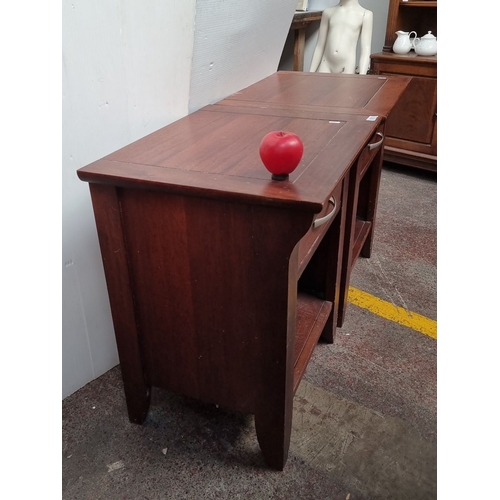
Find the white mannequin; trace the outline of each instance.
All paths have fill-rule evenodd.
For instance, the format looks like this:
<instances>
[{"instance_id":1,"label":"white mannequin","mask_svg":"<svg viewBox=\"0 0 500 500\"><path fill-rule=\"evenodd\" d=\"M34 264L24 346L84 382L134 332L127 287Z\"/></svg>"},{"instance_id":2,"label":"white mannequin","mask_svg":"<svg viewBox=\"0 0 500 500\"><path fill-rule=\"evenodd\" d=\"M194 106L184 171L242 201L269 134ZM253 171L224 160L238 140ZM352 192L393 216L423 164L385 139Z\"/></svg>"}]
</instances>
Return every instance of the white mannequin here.
<instances>
[{"instance_id":1,"label":"white mannequin","mask_svg":"<svg viewBox=\"0 0 500 500\"><path fill-rule=\"evenodd\" d=\"M341 0L338 5L325 9L322 15L316 48L313 54L310 71L315 72L354 74L356 67L356 50L359 38L360 43L359 74L367 74L370 61L373 24L373 13L360 5L358 0Z\"/></svg>"}]
</instances>

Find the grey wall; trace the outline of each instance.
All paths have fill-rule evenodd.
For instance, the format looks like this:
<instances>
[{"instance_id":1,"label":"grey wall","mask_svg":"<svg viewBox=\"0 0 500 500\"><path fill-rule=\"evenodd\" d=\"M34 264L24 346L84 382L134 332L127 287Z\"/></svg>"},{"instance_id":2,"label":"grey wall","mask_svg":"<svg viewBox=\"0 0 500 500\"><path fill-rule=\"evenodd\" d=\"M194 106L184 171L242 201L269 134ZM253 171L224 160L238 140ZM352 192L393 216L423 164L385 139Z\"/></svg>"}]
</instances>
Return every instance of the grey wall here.
<instances>
[{"instance_id":1,"label":"grey wall","mask_svg":"<svg viewBox=\"0 0 500 500\"><path fill-rule=\"evenodd\" d=\"M215 102L277 71L283 48L297 4L297 0L198 0L197 5L189 107L190 113L207 104Z\"/></svg>"}]
</instances>

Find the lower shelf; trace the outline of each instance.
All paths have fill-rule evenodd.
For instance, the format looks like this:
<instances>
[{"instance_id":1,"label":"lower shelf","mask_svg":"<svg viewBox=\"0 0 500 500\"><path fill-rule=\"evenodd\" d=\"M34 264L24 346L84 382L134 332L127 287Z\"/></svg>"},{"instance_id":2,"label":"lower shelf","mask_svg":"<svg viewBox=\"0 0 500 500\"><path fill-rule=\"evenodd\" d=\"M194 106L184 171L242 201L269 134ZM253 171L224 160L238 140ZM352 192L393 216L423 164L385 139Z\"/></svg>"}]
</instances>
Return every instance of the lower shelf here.
<instances>
[{"instance_id":1,"label":"lower shelf","mask_svg":"<svg viewBox=\"0 0 500 500\"><path fill-rule=\"evenodd\" d=\"M352 248L353 248L351 256L350 269L353 266L360 254L362 246L365 242L370 230L372 226L372 222L356 219L353 243Z\"/></svg>"},{"instance_id":2,"label":"lower shelf","mask_svg":"<svg viewBox=\"0 0 500 500\"><path fill-rule=\"evenodd\" d=\"M296 391L314 349L332 310L333 302L325 301L308 294L299 292L297 303L297 315L294 354L294 392Z\"/></svg>"},{"instance_id":3,"label":"lower shelf","mask_svg":"<svg viewBox=\"0 0 500 500\"><path fill-rule=\"evenodd\" d=\"M384 150L384 161L431 171L437 172L437 156L429 155L422 153L413 153L397 148L386 146Z\"/></svg>"}]
</instances>

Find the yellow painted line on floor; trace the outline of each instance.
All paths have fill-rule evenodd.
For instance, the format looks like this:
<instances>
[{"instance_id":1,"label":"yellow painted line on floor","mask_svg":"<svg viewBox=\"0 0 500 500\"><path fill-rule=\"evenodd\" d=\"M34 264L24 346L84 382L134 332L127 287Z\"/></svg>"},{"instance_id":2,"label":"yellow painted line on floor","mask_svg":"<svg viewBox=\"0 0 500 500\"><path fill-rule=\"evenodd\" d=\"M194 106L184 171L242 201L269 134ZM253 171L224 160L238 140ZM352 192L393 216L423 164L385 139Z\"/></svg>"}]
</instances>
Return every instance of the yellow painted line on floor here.
<instances>
[{"instance_id":1,"label":"yellow painted line on floor","mask_svg":"<svg viewBox=\"0 0 500 500\"><path fill-rule=\"evenodd\" d=\"M398 307L391 303L378 298L368 293L350 286L348 294L348 301L357 306L366 309L375 314L389 320L410 328L426 335L437 340L437 322L419 314L409 311L402 307Z\"/></svg>"}]
</instances>

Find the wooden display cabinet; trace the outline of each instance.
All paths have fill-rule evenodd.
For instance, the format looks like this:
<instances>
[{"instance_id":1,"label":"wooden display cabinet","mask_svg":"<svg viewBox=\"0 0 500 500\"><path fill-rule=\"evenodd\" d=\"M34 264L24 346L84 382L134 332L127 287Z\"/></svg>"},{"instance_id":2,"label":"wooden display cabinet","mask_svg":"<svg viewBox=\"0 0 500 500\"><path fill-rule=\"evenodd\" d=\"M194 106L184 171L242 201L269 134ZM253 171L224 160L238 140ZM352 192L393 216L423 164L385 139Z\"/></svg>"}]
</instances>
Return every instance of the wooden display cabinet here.
<instances>
[{"instance_id":1,"label":"wooden display cabinet","mask_svg":"<svg viewBox=\"0 0 500 500\"><path fill-rule=\"evenodd\" d=\"M402 97L392 111L387 121L386 127L385 160L401 164L433 171L437 170L437 56L428 57L418 56L413 50L405 55L396 54L391 50L397 36L396 31L400 30L410 32L415 30L419 38L431 31L437 37L437 1L427 0L391 0L389 8L385 40L383 52L371 55L371 73L379 75L402 75L411 76L412 80Z\"/></svg>"}]
</instances>

